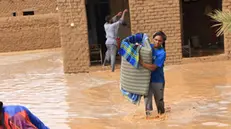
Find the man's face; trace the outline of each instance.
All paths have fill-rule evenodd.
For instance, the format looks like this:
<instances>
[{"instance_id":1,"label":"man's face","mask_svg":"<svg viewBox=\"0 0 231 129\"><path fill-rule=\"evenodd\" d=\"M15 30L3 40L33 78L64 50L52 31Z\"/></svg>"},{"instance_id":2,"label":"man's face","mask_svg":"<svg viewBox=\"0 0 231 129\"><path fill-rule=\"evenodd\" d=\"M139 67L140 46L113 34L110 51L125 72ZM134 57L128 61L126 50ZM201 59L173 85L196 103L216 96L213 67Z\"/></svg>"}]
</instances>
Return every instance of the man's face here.
<instances>
[{"instance_id":1,"label":"man's face","mask_svg":"<svg viewBox=\"0 0 231 129\"><path fill-rule=\"evenodd\" d=\"M161 36L158 35L153 38L155 47L160 47L163 43L164 40L163 39Z\"/></svg>"}]
</instances>

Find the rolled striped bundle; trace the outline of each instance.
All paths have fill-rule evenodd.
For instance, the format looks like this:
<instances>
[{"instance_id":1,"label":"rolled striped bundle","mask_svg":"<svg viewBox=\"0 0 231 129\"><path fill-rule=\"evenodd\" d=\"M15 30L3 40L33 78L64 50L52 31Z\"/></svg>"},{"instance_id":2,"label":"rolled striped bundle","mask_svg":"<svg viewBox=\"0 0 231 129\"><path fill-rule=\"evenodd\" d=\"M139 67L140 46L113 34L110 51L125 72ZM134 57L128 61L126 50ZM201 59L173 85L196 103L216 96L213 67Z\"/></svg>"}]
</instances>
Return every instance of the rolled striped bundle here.
<instances>
[{"instance_id":1,"label":"rolled striped bundle","mask_svg":"<svg viewBox=\"0 0 231 129\"><path fill-rule=\"evenodd\" d=\"M148 93L150 81L151 71L146 69L141 66L138 68L133 67L123 56L122 58L121 67L121 71L120 84L121 88L122 88L128 92L140 95L147 95ZM143 47L141 47L140 51L140 55L144 62L152 64L152 49L150 45L150 43L147 36L143 38Z\"/></svg>"}]
</instances>

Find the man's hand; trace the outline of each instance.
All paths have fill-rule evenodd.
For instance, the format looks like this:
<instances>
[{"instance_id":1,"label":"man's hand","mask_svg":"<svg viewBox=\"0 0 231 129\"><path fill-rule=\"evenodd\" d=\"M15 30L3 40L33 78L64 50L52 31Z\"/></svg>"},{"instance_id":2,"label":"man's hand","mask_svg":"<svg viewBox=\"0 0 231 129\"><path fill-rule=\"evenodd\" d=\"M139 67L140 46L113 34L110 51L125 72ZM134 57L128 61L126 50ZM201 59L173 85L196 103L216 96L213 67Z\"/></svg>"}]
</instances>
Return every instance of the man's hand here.
<instances>
[{"instance_id":1,"label":"man's hand","mask_svg":"<svg viewBox=\"0 0 231 129\"><path fill-rule=\"evenodd\" d=\"M126 9L123 11L124 13L128 12L128 9Z\"/></svg>"},{"instance_id":2,"label":"man's hand","mask_svg":"<svg viewBox=\"0 0 231 129\"><path fill-rule=\"evenodd\" d=\"M122 12L119 12L117 15L117 16L121 16L122 14Z\"/></svg>"}]
</instances>

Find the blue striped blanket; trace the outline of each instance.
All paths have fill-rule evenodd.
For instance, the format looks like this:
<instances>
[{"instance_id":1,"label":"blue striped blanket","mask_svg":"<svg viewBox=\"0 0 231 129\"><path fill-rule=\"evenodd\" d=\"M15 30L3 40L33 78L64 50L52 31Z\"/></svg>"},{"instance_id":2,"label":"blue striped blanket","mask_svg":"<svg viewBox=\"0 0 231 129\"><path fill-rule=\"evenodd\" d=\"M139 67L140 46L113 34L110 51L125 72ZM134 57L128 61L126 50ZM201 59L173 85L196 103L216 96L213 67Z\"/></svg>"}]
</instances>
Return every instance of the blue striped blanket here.
<instances>
[{"instance_id":1,"label":"blue striped blanket","mask_svg":"<svg viewBox=\"0 0 231 129\"><path fill-rule=\"evenodd\" d=\"M120 89L123 95L124 96L131 102L134 104L139 104L142 96L137 94L135 94L128 92L122 88Z\"/></svg>"},{"instance_id":2,"label":"blue striped blanket","mask_svg":"<svg viewBox=\"0 0 231 129\"><path fill-rule=\"evenodd\" d=\"M124 39L124 41L123 39L119 50L119 54L125 58L130 64L136 68L140 67L139 66L139 51L142 45L143 38L144 34L142 33L138 33L136 34L135 34Z\"/></svg>"},{"instance_id":3,"label":"blue striped blanket","mask_svg":"<svg viewBox=\"0 0 231 129\"><path fill-rule=\"evenodd\" d=\"M135 34L126 38L123 40L122 41L119 52L119 54L125 58L130 64L136 68L140 67L139 66L139 51L143 45L143 41L148 38L146 34L140 33L136 33L138 34ZM130 93L125 90L121 88L120 89L122 93L128 100L134 104L139 104L142 96L137 94Z\"/></svg>"}]
</instances>

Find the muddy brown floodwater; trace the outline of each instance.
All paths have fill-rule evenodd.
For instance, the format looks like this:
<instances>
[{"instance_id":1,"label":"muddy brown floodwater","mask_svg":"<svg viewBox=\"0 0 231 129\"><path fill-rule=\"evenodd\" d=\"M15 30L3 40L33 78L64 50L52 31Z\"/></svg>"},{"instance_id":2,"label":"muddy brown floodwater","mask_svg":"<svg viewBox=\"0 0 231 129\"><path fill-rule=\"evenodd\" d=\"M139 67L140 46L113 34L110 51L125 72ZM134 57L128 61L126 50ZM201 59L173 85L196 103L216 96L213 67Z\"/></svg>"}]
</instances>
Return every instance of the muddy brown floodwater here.
<instances>
[{"instance_id":1,"label":"muddy brown floodwater","mask_svg":"<svg viewBox=\"0 0 231 129\"><path fill-rule=\"evenodd\" d=\"M120 71L116 68L116 72L112 73L108 70L102 70L101 66L98 70L94 70L90 73L67 75L63 74L63 67L61 51L59 49L52 50L6 53L0 54L0 98L6 105L11 104L21 104L26 106L52 129L155 129L221 129L227 129L231 128L231 61L192 64L172 66L165 66L166 81L165 100L166 105L171 107L172 111L166 115L169 117L164 121L144 120L144 108L143 101L137 106L130 103L120 94L119 87Z\"/></svg>"}]
</instances>

